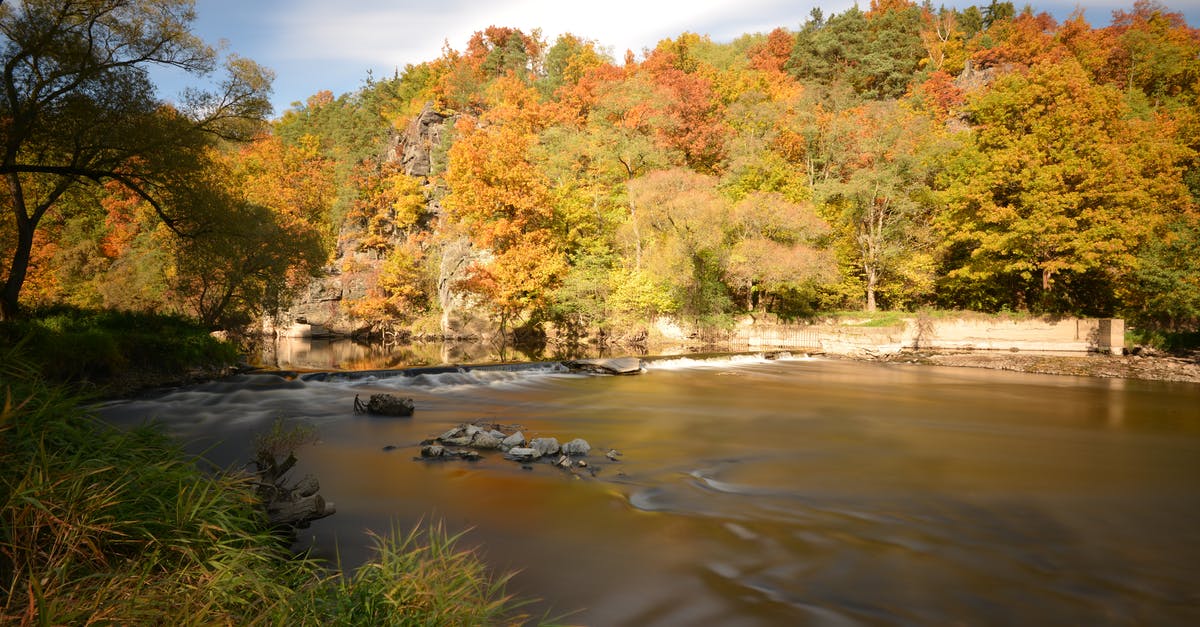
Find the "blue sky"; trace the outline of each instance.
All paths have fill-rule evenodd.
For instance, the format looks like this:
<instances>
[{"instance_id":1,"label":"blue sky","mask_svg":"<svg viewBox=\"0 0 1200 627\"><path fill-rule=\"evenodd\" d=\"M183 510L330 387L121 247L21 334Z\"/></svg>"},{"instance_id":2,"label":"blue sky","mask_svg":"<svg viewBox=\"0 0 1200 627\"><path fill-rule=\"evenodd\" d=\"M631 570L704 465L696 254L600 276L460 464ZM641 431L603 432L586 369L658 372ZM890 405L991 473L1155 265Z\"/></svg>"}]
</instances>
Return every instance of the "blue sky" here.
<instances>
[{"instance_id":1,"label":"blue sky","mask_svg":"<svg viewBox=\"0 0 1200 627\"><path fill-rule=\"evenodd\" d=\"M444 42L461 51L472 33L492 25L516 27L528 32L540 27L549 43L565 31L596 41L620 60L627 48L638 53L661 40L687 31L710 35L715 41L728 41L743 33L766 32L780 26L796 30L818 4L828 14L841 12L855 3L851 0L608 0L601 2L555 0L196 0L197 19L192 30L208 43L228 42L226 50L254 60L275 72L273 103L276 116L293 104L325 88L339 95L359 88L370 70L376 77L388 77L407 64L431 60L440 55ZM1061 19L1079 4L1094 27L1108 25L1113 8L1131 8L1133 1L1101 0L1089 2L1047 0L1030 4ZM184 84L184 77L158 72L154 76L163 97L171 100ZM1163 4L1183 12L1192 26L1200 25L1200 0L1170 0ZM959 7L988 1L942 0L933 4ZM858 3L865 9L871 0Z\"/></svg>"}]
</instances>

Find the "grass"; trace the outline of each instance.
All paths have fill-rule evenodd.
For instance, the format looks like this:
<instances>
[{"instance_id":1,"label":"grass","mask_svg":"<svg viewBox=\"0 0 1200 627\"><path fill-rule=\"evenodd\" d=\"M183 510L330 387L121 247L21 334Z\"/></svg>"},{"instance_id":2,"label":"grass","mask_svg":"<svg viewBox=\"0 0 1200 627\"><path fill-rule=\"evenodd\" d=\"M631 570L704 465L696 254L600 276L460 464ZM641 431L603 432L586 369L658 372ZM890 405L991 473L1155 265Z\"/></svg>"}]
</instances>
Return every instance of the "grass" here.
<instances>
[{"instance_id":1,"label":"grass","mask_svg":"<svg viewBox=\"0 0 1200 627\"><path fill-rule=\"evenodd\" d=\"M493 578L474 552L456 549L460 536L450 536L440 524L375 539L378 557L352 574L329 573L323 564L308 558L294 558L268 525L248 475L207 475L160 431L150 427L121 432L80 410L88 399L64 384L47 382L39 365L11 348L0 352L0 587L0 623L28 625L149 624L395 625L520 624L527 620L504 590L508 577Z\"/></svg>"},{"instance_id":2,"label":"grass","mask_svg":"<svg viewBox=\"0 0 1200 627\"><path fill-rule=\"evenodd\" d=\"M196 367L220 367L234 364L238 358L236 346L213 339L205 328L183 317L57 306L29 312L25 317L0 323L0 348L21 345L25 354L36 356L36 365L40 375L52 381L81 382L104 385L131 375L183 373Z\"/></svg>"}]
</instances>

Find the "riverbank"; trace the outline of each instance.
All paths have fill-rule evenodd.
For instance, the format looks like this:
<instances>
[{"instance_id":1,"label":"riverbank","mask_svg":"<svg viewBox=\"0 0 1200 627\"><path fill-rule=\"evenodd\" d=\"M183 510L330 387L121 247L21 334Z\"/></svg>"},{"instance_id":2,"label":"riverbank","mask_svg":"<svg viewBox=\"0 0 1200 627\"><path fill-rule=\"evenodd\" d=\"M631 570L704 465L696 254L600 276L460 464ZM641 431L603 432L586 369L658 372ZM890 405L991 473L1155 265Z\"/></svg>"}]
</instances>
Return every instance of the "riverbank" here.
<instances>
[{"instance_id":1,"label":"riverbank","mask_svg":"<svg viewBox=\"0 0 1200 627\"><path fill-rule=\"evenodd\" d=\"M1194 352L1191 356L1147 355L1066 354L987 351L913 351L879 355L863 352L845 355L852 358L884 362L993 369L1038 374L1099 377L1200 383L1200 358Z\"/></svg>"}]
</instances>

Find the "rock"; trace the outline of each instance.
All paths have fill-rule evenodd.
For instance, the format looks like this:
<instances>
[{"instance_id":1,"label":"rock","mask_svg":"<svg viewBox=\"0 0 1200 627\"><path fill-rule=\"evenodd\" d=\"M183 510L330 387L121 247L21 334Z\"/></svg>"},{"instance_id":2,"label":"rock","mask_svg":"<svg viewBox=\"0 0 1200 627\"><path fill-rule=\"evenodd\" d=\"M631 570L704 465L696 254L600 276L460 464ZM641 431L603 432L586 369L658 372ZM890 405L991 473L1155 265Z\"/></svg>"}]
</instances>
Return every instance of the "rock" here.
<instances>
[{"instance_id":1,"label":"rock","mask_svg":"<svg viewBox=\"0 0 1200 627\"><path fill-rule=\"evenodd\" d=\"M518 431L502 439L500 448L506 451L515 447L521 446L525 443L524 434L520 431Z\"/></svg>"},{"instance_id":2,"label":"rock","mask_svg":"<svg viewBox=\"0 0 1200 627\"><path fill-rule=\"evenodd\" d=\"M505 458L524 462L531 461L538 456L535 449L526 447L513 447L505 454Z\"/></svg>"},{"instance_id":3,"label":"rock","mask_svg":"<svg viewBox=\"0 0 1200 627\"><path fill-rule=\"evenodd\" d=\"M570 459L567 455L563 455L557 460L556 465L562 468L567 469L571 467L572 463Z\"/></svg>"},{"instance_id":4,"label":"rock","mask_svg":"<svg viewBox=\"0 0 1200 627\"><path fill-rule=\"evenodd\" d=\"M567 455L587 455L591 448L587 441L579 438L573 440L562 445L562 452Z\"/></svg>"},{"instance_id":5,"label":"rock","mask_svg":"<svg viewBox=\"0 0 1200 627\"><path fill-rule=\"evenodd\" d=\"M546 456L555 454L560 451L560 446L556 438L536 438L529 442L529 447L533 449L536 457Z\"/></svg>"},{"instance_id":6,"label":"rock","mask_svg":"<svg viewBox=\"0 0 1200 627\"><path fill-rule=\"evenodd\" d=\"M492 429L487 433L492 437L498 440L503 440L507 437L505 433L496 429Z\"/></svg>"},{"instance_id":7,"label":"rock","mask_svg":"<svg viewBox=\"0 0 1200 627\"><path fill-rule=\"evenodd\" d=\"M444 433L436 438L439 440L447 440L453 438L458 437L464 433L463 427L456 427L449 430Z\"/></svg>"},{"instance_id":8,"label":"rock","mask_svg":"<svg viewBox=\"0 0 1200 627\"><path fill-rule=\"evenodd\" d=\"M482 432L477 433L471 441L470 446L481 449L499 449L502 441L494 437L489 433L480 431Z\"/></svg>"},{"instance_id":9,"label":"rock","mask_svg":"<svg viewBox=\"0 0 1200 627\"><path fill-rule=\"evenodd\" d=\"M383 451L389 452L394 450L398 447L394 445L387 445L382 448Z\"/></svg>"},{"instance_id":10,"label":"rock","mask_svg":"<svg viewBox=\"0 0 1200 627\"><path fill-rule=\"evenodd\" d=\"M365 404L356 396L354 402L355 413L366 413L378 415L405 417L412 416L415 408L412 398L403 398L389 394L373 394Z\"/></svg>"},{"instance_id":11,"label":"rock","mask_svg":"<svg viewBox=\"0 0 1200 627\"><path fill-rule=\"evenodd\" d=\"M579 460L578 462L578 466L582 468L587 468L588 464L586 460Z\"/></svg>"},{"instance_id":12,"label":"rock","mask_svg":"<svg viewBox=\"0 0 1200 627\"><path fill-rule=\"evenodd\" d=\"M445 452L444 447L437 445L430 445L422 448L421 451L421 457L426 458L435 458L443 456Z\"/></svg>"},{"instance_id":13,"label":"rock","mask_svg":"<svg viewBox=\"0 0 1200 627\"><path fill-rule=\"evenodd\" d=\"M609 450L605 455L609 460L615 462L619 461L618 457L622 454L614 449L615 450Z\"/></svg>"},{"instance_id":14,"label":"rock","mask_svg":"<svg viewBox=\"0 0 1200 627\"><path fill-rule=\"evenodd\" d=\"M453 446L471 446L472 439L464 435L441 440L443 444Z\"/></svg>"},{"instance_id":15,"label":"rock","mask_svg":"<svg viewBox=\"0 0 1200 627\"><path fill-rule=\"evenodd\" d=\"M473 425L467 425L465 428L465 435L469 437L473 437L482 431L479 426Z\"/></svg>"},{"instance_id":16,"label":"rock","mask_svg":"<svg viewBox=\"0 0 1200 627\"><path fill-rule=\"evenodd\" d=\"M583 359L562 362L565 367L574 372L588 372L600 374L625 375L638 374L642 372L642 360L636 357L623 357L619 358Z\"/></svg>"}]
</instances>

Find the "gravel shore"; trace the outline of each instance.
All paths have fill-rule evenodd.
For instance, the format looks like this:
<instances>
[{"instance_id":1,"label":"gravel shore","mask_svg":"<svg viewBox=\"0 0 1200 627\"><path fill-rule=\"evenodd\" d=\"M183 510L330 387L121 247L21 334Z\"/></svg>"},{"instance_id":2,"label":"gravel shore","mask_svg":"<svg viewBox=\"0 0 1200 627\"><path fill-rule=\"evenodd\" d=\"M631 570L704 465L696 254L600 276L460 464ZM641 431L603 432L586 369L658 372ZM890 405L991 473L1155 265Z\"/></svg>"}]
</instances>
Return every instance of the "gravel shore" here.
<instances>
[{"instance_id":1,"label":"gravel shore","mask_svg":"<svg viewBox=\"0 0 1200 627\"><path fill-rule=\"evenodd\" d=\"M1043 354L1028 352L994 352L990 351L934 352L913 351L878 356L873 359L880 361L962 367L986 368L1031 373L1200 383L1200 355L1194 353L1188 356L1150 355L1068 354Z\"/></svg>"}]
</instances>

